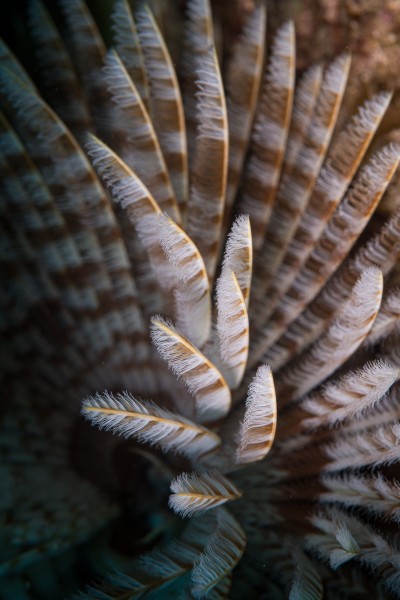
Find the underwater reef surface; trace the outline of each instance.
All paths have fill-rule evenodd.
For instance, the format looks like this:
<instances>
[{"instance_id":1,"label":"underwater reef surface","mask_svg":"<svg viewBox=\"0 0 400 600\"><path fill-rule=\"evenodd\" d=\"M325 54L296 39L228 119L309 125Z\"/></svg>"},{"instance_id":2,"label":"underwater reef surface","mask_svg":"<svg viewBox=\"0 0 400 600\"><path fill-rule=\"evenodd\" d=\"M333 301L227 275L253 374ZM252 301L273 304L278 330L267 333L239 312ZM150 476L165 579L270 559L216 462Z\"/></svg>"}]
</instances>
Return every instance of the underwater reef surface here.
<instances>
[{"instance_id":1,"label":"underwater reef surface","mask_svg":"<svg viewBox=\"0 0 400 600\"><path fill-rule=\"evenodd\" d=\"M398 12L394 3L289 2L279 6L274 2L156 2L131 8L125 0L115 0L108 14L99 3L68 0L45 4L31 0L22 19L18 2L7 17L0 49L1 373L3 404L0 421L1 483L0 600L96 598L100 600L143 598L400 599L399 523L400 519L400 291L399 286L400 216L397 169L400 155L396 69Z\"/></svg>"}]
</instances>

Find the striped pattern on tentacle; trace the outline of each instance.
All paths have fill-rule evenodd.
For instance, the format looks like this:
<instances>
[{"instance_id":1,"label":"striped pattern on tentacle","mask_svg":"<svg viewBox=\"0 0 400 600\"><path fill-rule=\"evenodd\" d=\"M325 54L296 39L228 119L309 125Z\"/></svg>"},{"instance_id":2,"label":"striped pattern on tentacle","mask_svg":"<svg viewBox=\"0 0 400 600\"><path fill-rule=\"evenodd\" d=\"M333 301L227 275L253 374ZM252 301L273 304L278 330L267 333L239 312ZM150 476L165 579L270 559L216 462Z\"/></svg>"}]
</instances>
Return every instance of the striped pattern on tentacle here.
<instances>
[{"instance_id":1,"label":"striped pattern on tentacle","mask_svg":"<svg viewBox=\"0 0 400 600\"><path fill-rule=\"evenodd\" d=\"M293 22L289 22L282 27L276 35L255 119L249 151L249 156L246 163L239 198L239 211L245 214L249 214L252 228L254 248L258 251L261 247L264 239L265 229L270 217L278 187L279 180L289 128L294 90L295 47Z\"/></svg>"},{"instance_id":2,"label":"striped pattern on tentacle","mask_svg":"<svg viewBox=\"0 0 400 600\"><path fill-rule=\"evenodd\" d=\"M186 142L186 132L181 95L173 64L167 48L153 16L148 8L138 13L137 19L138 33L144 55L145 64L151 88L150 105L150 110L153 123L168 170L182 219L184 219L187 209L189 184L188 179L188 166Z\"/></svg>"}]
</instances>

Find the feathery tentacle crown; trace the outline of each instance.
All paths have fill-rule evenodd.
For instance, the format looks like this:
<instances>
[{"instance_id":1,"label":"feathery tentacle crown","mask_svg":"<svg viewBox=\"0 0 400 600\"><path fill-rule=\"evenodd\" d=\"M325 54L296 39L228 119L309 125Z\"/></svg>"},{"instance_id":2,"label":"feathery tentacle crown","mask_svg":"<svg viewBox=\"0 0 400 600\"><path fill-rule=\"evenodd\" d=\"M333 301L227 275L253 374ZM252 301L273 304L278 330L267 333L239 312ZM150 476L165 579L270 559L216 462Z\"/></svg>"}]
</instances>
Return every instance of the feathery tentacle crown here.
<instances>
[{"instance_id":1,"label":"feathery tentacle crown","mask_svg":"<svg viewBox=\"0 0 400 600\"><path fill-rule=\"evenodd\" d=\"M266 43L266 4L257 0L229 57L221 58L215 47L213 18L208 0L188 0L182 62L177 72L161 22L146 6L133 15L126 0L116 0L113 11L114 48L108 51L83 0L59 0L69 35L63 38L40 0L31 1L30 28L44 77L40 92L8 48L0 46L1 115L0 120L2 266L9 282L2 296L2 332L8 343L2 372L17 409L3 421L6 462L2 469L13 490L4 510L16 511L1 540L12 533L0 570L7 591L44 556L50 558L89 539L120 511L71 465L67 440L76 425L77 406L90 423L128 438L123 447L155 465L172 480L169 507L181 517L195 517L175 542L169 539L127 565L107 558L111 571L76 597L105 599L178 596L180 589L193 598L261 597L303 599L337 598L348 589L382 598L400 597L399 510L400 489L393 466L400 461L399 384L400 379L398 262L400 251L400 211L361 237L400 161L400 147L394 144L368 150L392 97L384 91L367 100L339 133L336 126L350 68L351 57L342 54L331 65L312 67L297 81L294 23L284 23ZM173 454L170 459L137 448L132 439ZM41 488L28 501L22 488L37 479ZM56 524L45 532L30 521L33 510L39 522ZM23 449L13 447L10 432L20 430ZM74 498L65 497L65 484L74 489ZM33 473L24 479L23 464ZM101 439L116 443L104 432Z\"/></svg>"}]
</instances>

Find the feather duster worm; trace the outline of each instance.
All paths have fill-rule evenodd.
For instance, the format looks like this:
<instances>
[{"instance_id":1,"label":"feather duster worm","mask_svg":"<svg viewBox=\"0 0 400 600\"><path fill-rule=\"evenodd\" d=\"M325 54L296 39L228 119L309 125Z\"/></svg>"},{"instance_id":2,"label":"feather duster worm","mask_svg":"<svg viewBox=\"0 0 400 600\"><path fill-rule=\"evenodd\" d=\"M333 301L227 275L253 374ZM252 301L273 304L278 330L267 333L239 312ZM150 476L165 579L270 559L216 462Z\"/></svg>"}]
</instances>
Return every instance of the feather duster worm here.
<instances>
[{"instance_id":1,"label":"feather duster worm","mask_svg":"<svg viewBox=\"0 0 400 600\"><path fill-rule=\"evenodd\" d=\"M7 399L1 423L2 478L1 598L57 598L81 588L76 598L116 599L145 597L272 598L309 599L351 597L399 598L399 379L400 375L398 262L400 250L400 212L395 210L382 225L377 218L368 224L399 164L400 148L394 144L369 148L392 97L384 91L367 100L339 132L337 124L351 64L350 56L342 54L329 65L312 67L296 82L295 24L287 22L266 40L266 5L257 0L228 58L218 55L217 29L208 0L188 0L181 64L177 70L162 23L147 6L133 14L126 0L117 0L112 13L113 49L108 51L84 0L59 0L65 37L39 0L31 1L29 23L43 81L39 89L4 43L0 47L1 118L0 122L2 317L2 380ZM78 415L82 415L102 432L96 434ZM170 481L169 506L178 516L165 512ZM193 517L186 528L178 517ZM136 442L151 445L143 451Z\"/></svg>"}]
</instances>

